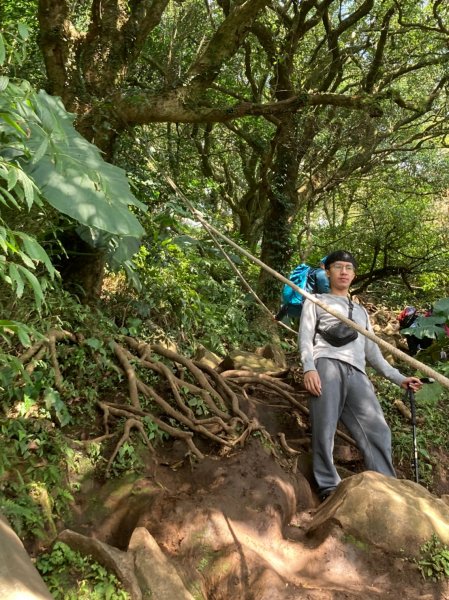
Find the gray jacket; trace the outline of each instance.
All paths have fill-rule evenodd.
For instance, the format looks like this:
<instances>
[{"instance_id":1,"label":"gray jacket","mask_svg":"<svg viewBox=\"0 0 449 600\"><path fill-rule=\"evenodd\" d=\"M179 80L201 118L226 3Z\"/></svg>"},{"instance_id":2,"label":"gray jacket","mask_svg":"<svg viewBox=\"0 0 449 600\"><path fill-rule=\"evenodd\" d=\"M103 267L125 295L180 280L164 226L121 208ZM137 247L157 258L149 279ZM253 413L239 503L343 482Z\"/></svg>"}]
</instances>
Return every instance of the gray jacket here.
<instances>
[{"instance_id":1,"label":"gray jacket","mask_svg":"<svg viewBox=\"0 0 449 600\"><path fill-rule=\"evenodd\" d=\"M304 372L316 369L315 360L322 357L339 360L347 363L366 373L366 362L387 379L400 386L406 377L386 361L376 343L359 333L357 339L341 347L335 347L326 342L319 333L315 333L316 325L318 318L320 329L325 329L330 326L339 323L339 320L309 300L305 300L300 324L299 339L301 358ZM337 311L348 317L348 298L330 294L317 294L317 298ZM358 324L372 332L372 329L367 311L359 303L353 303L353 312L352 319Z\"/></svg>"}]
</instances>

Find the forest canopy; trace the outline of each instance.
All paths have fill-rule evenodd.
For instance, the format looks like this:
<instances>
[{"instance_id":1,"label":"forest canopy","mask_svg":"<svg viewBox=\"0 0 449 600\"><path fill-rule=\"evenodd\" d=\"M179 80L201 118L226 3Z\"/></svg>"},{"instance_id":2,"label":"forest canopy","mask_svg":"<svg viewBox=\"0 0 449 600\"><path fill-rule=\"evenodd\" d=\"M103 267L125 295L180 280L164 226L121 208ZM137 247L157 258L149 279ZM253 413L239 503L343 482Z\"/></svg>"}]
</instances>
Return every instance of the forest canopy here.
<instances>
[{"instance_id":1,"label":"forest canopy","mask_svg":"<svg viewBox=\"0 0 449 600\"><path fill-rule=\"evenodd\" d=\"M125 168L136 187L136 195L153 213L170 204L167 189L147 160L150 152L162 170L168 172L206 213L261 256L264 262L285 274L298 258L315 260L324 252L347 239L354 251L360 249L366 283L397 274L410 286L422 272L442 273L444 261L446 211L440 210L447 187L447 161L448 7L442 1L410 2L338 1L272 2L258 0L239 2L162 1L69 3L62 0L43 0L39 2L3 3L1 18L5 25L26 13L37 48L31 42L28 59L20 68L21 74L61 99L67 111L75 113L77 130L102 150L107 161ZM258 288L268 302L278 297L279 286L261 272ZM424 242L411 252L406 237ZM424 217L427 236L415 234Z\"/></svg>"},{"instance_id":2,"label":"forest canopy","mask_svg":"<svg viewBox=\"0 0 449 600\"><path fill-rule=\"evenodd\" d=\"M296 336L279 328L273 317L279 306L282 283L202 228L201 218L284 277L301 261L317 266L322 257L341 247L353 252L359 264L352 291L378 319L376 333L384 326L400 345L396 315L406 304L436 311L419 319L415 334L432 337L432 347L419 358L448 376L449 274L449 149L449 4L443 0L84 0L2 0L0 7L0 402L0 441L6 449L0 458L0 507L20 535L52 535L73 500L72 489L64 477L82 453L100 479L140 471L142 454L169 439L183 443L190 459L201 460L206 442L225 453L253 437L273 444L260 422L243 412L254 385L267 398L276 392L309 442L300 383ZM219 363L234 351L257 352L271 344L294 364L287 382L234 372L228 381L210 366L198 366L198 354L211 352ZM420 418L427 418L422 447L426 484L432 479L431 445L447 445L446 412L434 410L443 392L437 383L423 390ZM381 391L392 427L396 462L408 474L410 442L390 389Z\"/></svg>"}]
</instances>

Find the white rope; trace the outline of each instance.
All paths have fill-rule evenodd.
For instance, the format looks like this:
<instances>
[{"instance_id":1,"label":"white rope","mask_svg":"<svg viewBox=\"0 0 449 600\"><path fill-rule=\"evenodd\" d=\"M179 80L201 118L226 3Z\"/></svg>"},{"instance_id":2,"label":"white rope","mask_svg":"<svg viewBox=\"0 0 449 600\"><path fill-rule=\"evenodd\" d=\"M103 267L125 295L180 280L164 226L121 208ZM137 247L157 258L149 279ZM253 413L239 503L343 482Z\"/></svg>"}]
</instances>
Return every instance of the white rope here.
<instances>
[{"instance_id":1,"label":"white rope","mask_svg":"<svg viewBox=\"0 0 449 600\"><path fill-rule=\"evenodd\" d=\"M273 318L272 312L263 302L249 284L234 263L231 258L224 249L214 234L211 230L209 224L206 225L202 224L231 267L242 283L248 291L262 307L264 311L268 314ZM298 332L294 330L284 323L280 321L275 322L296 336Z\"/></svg>"},{"instance_id":2,"label":"white rope","mask_svg":"<svg viewBox=\"0 0 449 600\"><path fill-rule=\"evenodd\" d=\"M226 236L205 220L203 216L191 203L175 183L167 174L163 173L163 175L169 185L174 191L183 201L195 217L209 233L212 232L250 260L283 283L288 285L294 290L312 302L350 327L374 342L381 348L389 352L395 357L421 372L423 374L436 380L443 386L449 389L449 379L428 366L395 347L384 340L378 337L372 332L359 325L303 289L299 287L291 281L270 267Z\"/></svg>"}]
</instances>

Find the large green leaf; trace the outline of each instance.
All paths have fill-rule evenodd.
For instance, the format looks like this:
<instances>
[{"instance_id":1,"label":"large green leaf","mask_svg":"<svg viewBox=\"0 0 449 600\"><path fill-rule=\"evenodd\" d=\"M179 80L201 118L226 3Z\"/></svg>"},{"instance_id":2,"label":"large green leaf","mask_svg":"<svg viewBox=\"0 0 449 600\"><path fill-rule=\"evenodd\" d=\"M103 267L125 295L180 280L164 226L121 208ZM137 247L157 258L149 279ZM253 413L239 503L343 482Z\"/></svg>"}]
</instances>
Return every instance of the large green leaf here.
<instances>
[{"instance_id":1,"label":"large green leaf","mask_svg":"<svg viewBox=\"0 0 449 600\"><path fill-rule=\"evenodd\" d=\"M6 56L6 52L4 40L2 35L0 32L0 65L4 65L3 64L5 61Z\"/></svg>"},{"instance_id":2,"label":"large green leaf","mask_svg":"<svg viewBox=\"0 0 449 600\"><path fill-rule=\"evenodd\" d=\"M109 266L113 269L117 269L126 261L131 259L138 251L140 246L140 242L137 238L128 236L122 237L115 236L110 234L80 225L76 230L77 234L88 244L93 248L101 249L106 253Z\"/></svg>"},{"instance_id":3,"label":"large green leaf","mask_svg":"<svg viewBox=\"0 0 449 600\"><path fill-rule=\"evenodd\" d=\"M128 207L118 202L113 203L109 201L103 192L97 188L91 178L79 169L65 168L63 173L56 170L53 162L47 157L43 157L37 164L32 166L29 174L39 188L42 195L54 208L84 225L118 235L137 237L143 235L144 231L138 220L130 211Z\"/></svg>"},{"instance_id":4,"label":"large green leaf","mask_svg":"<svg viewBox=\"0 0 449 600\"><path fill-rule=\"evenodd\" d=\"M143 235L144 230L135 215L129 210L129 205L145 211L145 205L138 201L131 192L125 172L121 169L104 161L99 150L79 134L73 126L74 116L66 112L60 99L48 95L41 90L35 99L36 114L33 119L25 107L23 113L27 120L27 124L31 132L27 145L34 159L30 161L23 161L23 168L30 176L39 188L43 196L54 208L87 226L122 236L139 237Z\"/></svg>"},{"instance_id":5,"label":"large green leaf","mask_svg":"<svg viewBox=\"0 0 449 600\"><path fill-rule=\"evenodd\" d=\"M418 407L421 404L436 404L444 390L444 388L437 382L430 384L425 384L415 395Z\"/></svg>"},{"instance_id":6,"label":"large green leaf","mask_svg":"<svg viewBox=\"0 0 449 600\"><path fill-rule=\"evenodd\" d=\"M401 333L407 335L413 335L419 339L428 338L436 338L445 336L445 332L442 326L446 321L446 315L437 315L428 317L423 316L419 317L411 327L401 330Z\"/></svg>"},{"instance_id":7,"label":"large green leaf","mask_svg":"<svg viewBox=\"0 0 449 600\"><path fill-rule=\"evenodd\" d=\"M449 298L443 298L437 301L436 301L433 307L433 314L441 314L447 316L445 317L449 316Z\"/></svg>"}]
</instances>

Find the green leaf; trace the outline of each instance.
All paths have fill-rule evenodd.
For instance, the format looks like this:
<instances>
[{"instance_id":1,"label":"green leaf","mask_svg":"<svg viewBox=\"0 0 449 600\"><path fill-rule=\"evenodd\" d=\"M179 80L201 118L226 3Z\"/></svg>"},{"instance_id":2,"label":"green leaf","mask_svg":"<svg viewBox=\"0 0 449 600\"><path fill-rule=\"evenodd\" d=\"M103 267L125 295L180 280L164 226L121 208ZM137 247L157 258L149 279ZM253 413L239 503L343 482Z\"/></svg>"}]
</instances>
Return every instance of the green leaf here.
<instances>
[{"instance_id":1,"label":"green leaf","mask_svg":"<svg viewBox=\"0 0 449 600\"><path fill-rule=\"evenodd\" d=\"M108 262L112 269L116 269L131 259L139 250L141 243L136 237L124 237L116 240L115 247L109 248Z\"/></svg>"},{"instance_id":2,"label":"green leaf","mask_svg":"<svg viewBox=\"0 0 449 600\"><path fill-rule=\"evenodd\" d=\"M18 25L18 32L22 40L26 41L29 37L29 29L25 23L21 22L19 22Z\"/></svg>"},{"instance_id":3,"label":"green leaf","mask_svg":"<svg viewBox=\"0 0 449 600\"><path fill-rule=\"evenodd\" d=\"M13 119L9 113L5 112L0 112L0 118L13 128L19 133L24 136L26 136L26 133L18 123L15 119Z\"/></svg>"},{"instance_id":4,"label":"green leaf","mask_svg":"<svg viewBox=\"0 0 449 600\"><path fill-rule=\"evenodd\" d=\"M27 175L23 171L19 170L18 173L18 178L22 185L25 196L25 199L29 210L33 204L34 200L34 188L33 183Z\"/></svg>"},{"instance_id":5,"label":"green leaf","mask_svg":"<svg viewBox=\"0 0 449 600\"><path fill-rule=\"evenodd\" d=\"M441 314L446 316L447 318L449 315L449 298L444 298L439 300L434 304L433 309L433 314Z\"/></svg>"},{"instance_id":6,"label":"green leaf","mask_svg":"<svg viewBox=\"0 0 449 600\"><path fill-rule=\"evenodd\" d=\"M103 346L103 342L100 340L96 338L89 338L85 340L85 342L86 344L95 350L97 350Z\"/></svg>"},{"instance_id":7,"label":"green leaf","mask_svg":"<svg viewBox=\"0 0 449 600\"><path fill-rule=\"evenodd\" d=\"M0 93L4 91L7 87L9 83L9 77L5 76L0 76Z\"/></svg>"},{"instance_id":8,"label":"green leaf","mask_svg":"<svg viewBox=\"0 0 449 600\"><path fill-rule=\"evenodd\" d=\"M101 190L96 188L93 182L86 173L68 166L61 172L56 171L53 163L48 157L44 157L30 171L30 175L40 190L45 199L57 210L83 224L88 226L122 236L139 237L143 236L144 230L135 216L130 212L128 208L118 203L112 205Z\"/></svg>"},{"instance_id":9,"label":"green leaf","mask_svg":"<svg viewBox=\"0 0 449 600\"><path fill-rule=\"evenodd\" d=\"M36 304L39 311L44 300L42 289L38 280L34 274L27 269L21 265L18 265L18 268L23 274L28 281L32 288L34 293Z\"/></svg>"},{"instance_id":10,"label":"green leaf","mask_svg":"<svg viewBox=\"0 0 449 600\"><path fill-rule=\"evenodd\" d=\"M17 237L22 239L24 248L29 257L34 260L43 263L47 269L52 279L56 273L56 271L52 264L50 259L48 255L45 251L43 247L33 238L27 235L20 232L16 232Z\"/></svg>"},{"instance_id":11,"label":"green leaf","mask_svg":"<svg viewBox=\"0 0 449 600\"><path fill-rule=\"evenodd\" d=\"M17 329L17 333L19 340L24 347L28 347L31 345L31 341L29 336L27 332L22 326Z\"/></svg>"},{"instance_id":12,"label":"green leaf","mask_svg":"<svg viewBox=\"0 0 449 600\"><path fill-rule=\"evenodd\" d=\"M5 61L6 57L6 51L4 39L2 34L0 32L0 65L3 65Z\"/></svg>"},{"instance_id":13,"label":"green leaf","mask_svg":"<svg viewBox=\"0 0 449 600\"><path fill-rule=\"evenodd\" d=\"M35 269L35 265L33 261L31 260L29 256L20 250L16 250L17 254L21 257L26 266L31 269Z\"/></svg>"},{"instance_id":14,"label":"green leaf","mask_svg":"<svg viewBox=\"0 0 449 600\"><path fill-rule=\"evenodd\" d=\"M15 283L15 292L18 298L22 297L24 289L24 282L18 271L17 266L13 263L9 263L9 275L14 285Z\"/></svg>"},{"instance_id":15,"label":"green leaf","mask_svg":"<svg viewBox=\"0 0 449 600\"><path fill-rule=\"evenodd\" d=\"M35 98L36 109L40 124L35 119L27 122L32 134L27 144L33 154L42 153L42 143L46 136L50 141L47 151L37 163L23 162L23 167L36 184L47 201L59 211L85 225L121 236L140 237L144 234L144 229L129 208L130 204L142 210L146 210L145 205L137 200L132 194L124 171L104 161L98 149L79 134L73 126L73 115L66 112L60 99L52 97L41 91Z\"/></svg>"},{"instance_id":16,"label":"green leaf","mask_svg":"<svg viewBox=\"0 0 449 600\"><path fill-rule=\"evenodd\" d=\"M435 339L444 335L444 329L440 326L446 322L446 316L440 314L438 315L428 317L420 316L411 327L401 330L401 334L408 334L413 335L420 339L427 338L431 338Z\"/></svg>"},{"instance_id":17,"label":"green leaf","mask_svg":"<svg viewBox=\"0 0 449 600\"><path fill-rule=\"evenodd\" d=\"M2 227L0 227L0 247L5 254L7 253L8 249L8 247L6 243L6 230Z\"/></svg>"},{"instance_id":18,"label":"green leaf","mask_svg":"<svg viewBox=\"0 0 449 600\"><path fill-rule=\"evenodd\" d=\"M20 205L18 204L16 200L6 189L2 188L1 189L1 194L8 199L10 203L18 209L20 210Z\"/></svg>"},{"instance_id":19,"label":"green leaf","mask_svg":"<svg viewBox=\"0 0 449 600\"><path fill-rule=\"evenodd\" d=\"M49 141L48 137L44 137L44 138L34 154L31 163L33 164L37 163L46 153L48 148L49 142Z\"/></svg>"},{"instance_id":20,"label":"green leaf","mask_svg":"<svg viewBox=\"0 0 449 600\"><path fill-rule=\"evenodd\" d=\"M61 398L59 392L51 388L46 388L44 396L44 400L47 410L54 410L57 418L62 428L66 425L71 422L71 417L67 409L67 407Z\"/></svg>"},{"instance_id":21,"label":"green leaf","mask_svg":"<svg viewBox=\"0 0 449 600\"><path fill-rule=\"evenodd\" d=\"M18 180L18 172L17 174L18 169L13 166L8 167L7 180L8 190L10 190L14 188Z\"/></svg>"},{"instance_id":22,"label":"green leaf","mask_svg":"<svg viewBox=\"0 0 449 600\"><path fill-rule=\"evenodd\" d=\"M441 384L435 382L430 384L424 384L420 390L415 394L416 401L418 404L426 404L435 405L441 396L444 390Z\"/></svg>"}]
</instances>

